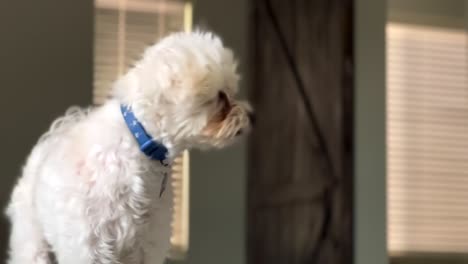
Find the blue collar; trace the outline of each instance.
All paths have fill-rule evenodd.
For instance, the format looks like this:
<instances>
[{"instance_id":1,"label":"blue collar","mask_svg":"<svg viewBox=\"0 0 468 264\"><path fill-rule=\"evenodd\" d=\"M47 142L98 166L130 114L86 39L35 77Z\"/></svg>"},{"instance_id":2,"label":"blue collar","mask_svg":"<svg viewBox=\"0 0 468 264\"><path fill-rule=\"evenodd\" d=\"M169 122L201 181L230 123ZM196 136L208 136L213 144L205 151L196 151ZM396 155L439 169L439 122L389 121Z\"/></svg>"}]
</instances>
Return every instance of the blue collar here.
<instances>
[{"instance_id":1,"label":"blue collar","mask_svg":"<svg viewBox=\"0 0 468 264\"><path fill-rule=\"evenodd\" d=\"M165 166L164 160L167 158L168 150L163 144L154 140L146 131L143 126L138 120L129 106L121 105L120 107L124 119L130 131L138 143L141 151L148 157L153 160L158 160Z\"/></svg>"}]
</instances>

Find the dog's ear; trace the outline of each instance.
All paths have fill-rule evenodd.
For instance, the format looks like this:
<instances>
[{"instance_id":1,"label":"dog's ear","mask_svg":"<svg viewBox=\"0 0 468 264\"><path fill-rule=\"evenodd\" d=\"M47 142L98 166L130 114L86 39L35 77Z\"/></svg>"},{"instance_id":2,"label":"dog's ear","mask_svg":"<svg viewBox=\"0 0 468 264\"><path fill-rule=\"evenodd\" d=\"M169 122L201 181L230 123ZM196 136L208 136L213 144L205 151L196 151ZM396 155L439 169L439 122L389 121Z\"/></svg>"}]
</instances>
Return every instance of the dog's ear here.
<instances>
[{"instance_id":1,"label":"dog's ear","mask_svg":"<svg viewBox=\"0 0 468 264\"><path fill-rule=\"evenodd\" d=\"M195 25L193 31L196 32L213 32L213 30L208 24L206 21L207 20L201 20Z\"/></svg>"}]
</instances>

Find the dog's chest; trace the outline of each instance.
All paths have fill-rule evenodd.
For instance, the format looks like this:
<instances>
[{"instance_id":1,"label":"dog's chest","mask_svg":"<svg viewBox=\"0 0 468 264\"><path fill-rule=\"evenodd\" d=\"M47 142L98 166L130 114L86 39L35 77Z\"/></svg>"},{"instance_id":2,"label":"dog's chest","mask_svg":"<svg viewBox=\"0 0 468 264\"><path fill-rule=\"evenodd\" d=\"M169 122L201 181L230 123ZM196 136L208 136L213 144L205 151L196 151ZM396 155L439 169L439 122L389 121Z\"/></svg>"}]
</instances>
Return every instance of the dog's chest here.
<instances>
[{"instance_id":1,"label":"dog's chest","mask_svg":"<svg viewBox=\"0 0 468 264\"><path fill-rule=\"evenodd\" d=\"M135 218L145 222L151 217L158 213L159 210L170 210L169 202L171 201L172 191L170 181L170 173L169 169L161 167L157 165L150 165L146 167L142 167L141 173L133 179L127 189L128 191L127 195L128 199L127 203L129 212L133 214Z\"/></svg>"}]
</instances>

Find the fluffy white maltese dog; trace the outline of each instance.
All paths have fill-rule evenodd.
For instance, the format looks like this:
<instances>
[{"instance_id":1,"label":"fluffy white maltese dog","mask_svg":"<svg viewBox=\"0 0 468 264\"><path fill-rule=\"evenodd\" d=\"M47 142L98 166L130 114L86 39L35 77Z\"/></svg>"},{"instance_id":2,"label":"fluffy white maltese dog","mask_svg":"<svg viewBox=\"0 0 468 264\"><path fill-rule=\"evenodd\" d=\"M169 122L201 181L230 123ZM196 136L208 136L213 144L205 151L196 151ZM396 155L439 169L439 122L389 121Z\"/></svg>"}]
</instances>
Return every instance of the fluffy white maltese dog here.
<instances>
[{"instance_id":1,"label":"fluffy white maltese dog","mask_svg":"<svg viewBox=\"0 0 468 264\"><path fill-rule=\"evenodd\" d=\"M147 49L140 61L114 84L114 96L101 107L86 110L74 108L53 123L49 131L44 134L33 149L24 167L22 176L14 189L7 212L12 224L9 264L51 264L48 254L53 252L59 264L130 264L162 264L170 245L172 196L169 173L171 161L185 149L196 148L223 147L251 128L252 114L247 104L235 100L239 77L236 71L236 62L232 52L222 44L220 38L210 33L174 33Z\"/></svg>"}]
</instances>

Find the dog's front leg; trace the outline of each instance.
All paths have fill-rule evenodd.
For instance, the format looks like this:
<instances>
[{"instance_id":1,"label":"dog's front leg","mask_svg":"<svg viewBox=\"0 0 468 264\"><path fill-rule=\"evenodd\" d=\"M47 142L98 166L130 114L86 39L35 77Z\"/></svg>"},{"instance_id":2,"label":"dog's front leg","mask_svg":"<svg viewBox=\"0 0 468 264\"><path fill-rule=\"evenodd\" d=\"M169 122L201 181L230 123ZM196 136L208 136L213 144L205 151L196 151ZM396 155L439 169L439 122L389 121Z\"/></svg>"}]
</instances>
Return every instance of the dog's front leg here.
<instances>
[{"instance_id":1,"label":"dog's front leg","mask_svg":"<svg viewBox=\"0 0 468 264\"><path fill-rule=\"evenodd\" d=\"M113 203L106 211L106 206L97 206L96 209L101 207L100 211L94 215L90 222L94 222L87 244L91 253L92 264L141 264L143 259L143 251L141 245L141 225L135 222L134 215L128 212L124 206L127 202L118 205Z\"/></svg>"},{"instance_id":2,"label":"dog's front leg","mask_svg":"<svg viewBox=\"0 0 468 264\"><path fill-rule=\"evenodd\" d=\"M138 240L136 240L136 237L132 237L128 240L129 234L122 233L122 223L118 220L107 223L106 226L100 226L95 232L94 238L90 240L92 264L119 264L123 263L128 264L141 264L143 259L143 251ZM131 236L132 231L130 231Z\"/></svg>"},{"instance_id":3,"label":"dog's front leg","mask_svg":"<svg viewBox=\"0 0 468 264\"><path fill-rule=\"evenodd\" d=\"M170 246L171 226L170 228L171 216L171 210L162 209L166 207L164 206L154 209L149 219L147 228L144 234L143 239L144 243L142 244L144 253L144 264L163 264L169 252ZM172 198L172 192L170 186L168 192L160 199L157 201L162 205L166 205L170 203Z\"/></svg>"}]
</instances>

